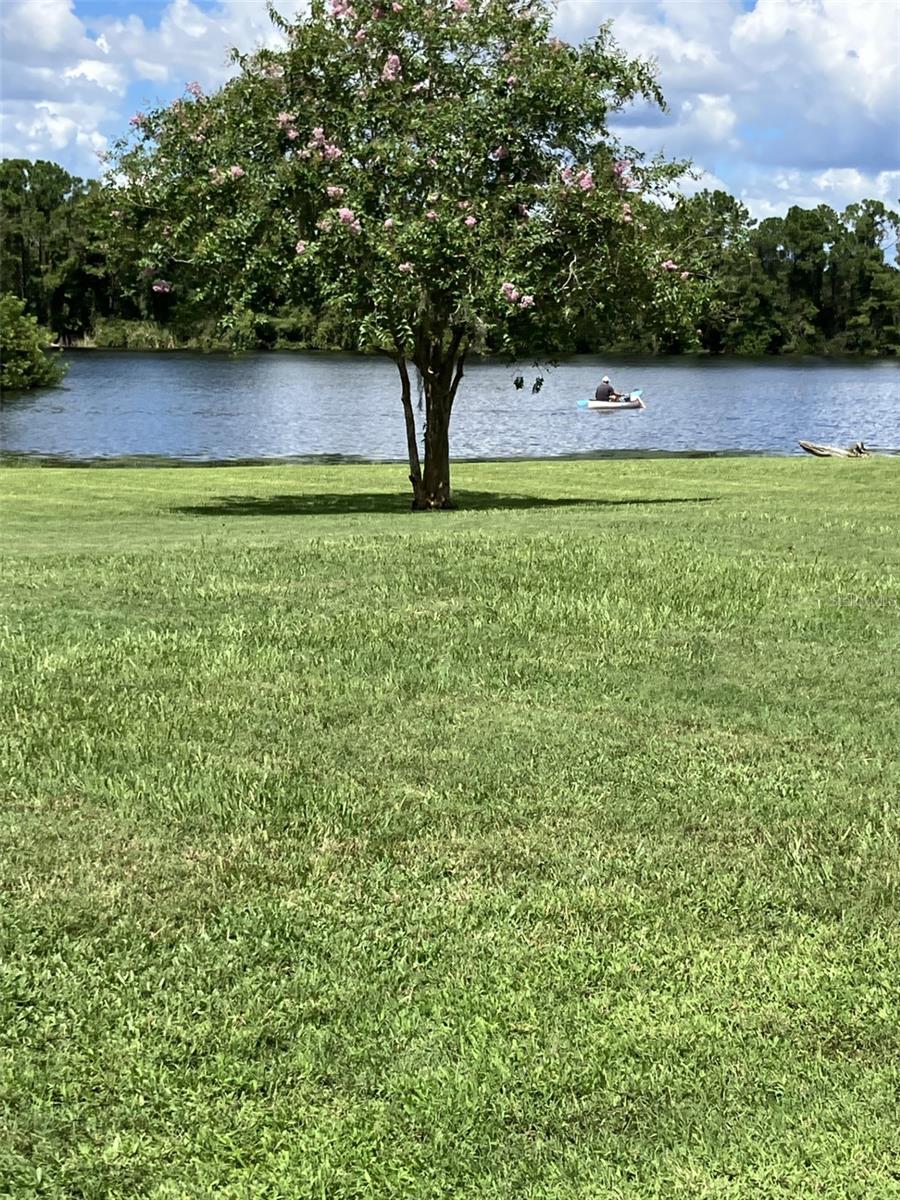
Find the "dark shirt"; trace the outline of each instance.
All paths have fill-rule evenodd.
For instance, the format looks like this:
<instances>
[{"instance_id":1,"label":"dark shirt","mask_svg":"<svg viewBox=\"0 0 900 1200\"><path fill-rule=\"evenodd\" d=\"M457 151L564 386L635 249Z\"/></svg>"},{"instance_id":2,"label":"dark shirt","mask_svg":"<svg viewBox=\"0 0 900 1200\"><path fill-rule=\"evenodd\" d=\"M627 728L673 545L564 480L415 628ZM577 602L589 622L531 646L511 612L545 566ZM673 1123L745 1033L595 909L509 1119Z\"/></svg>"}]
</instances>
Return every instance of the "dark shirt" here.
<instances>
[{"instance_id":1,"label":"dark shirt","mask_svg":"<svg viewBox=\"0 0 900 1200\"><path fill-rule=\"evenodd\" d=\"M595 400L600 401L608 401L614 398L615 394L613 387L610 384L602 383L598 385L595 394Z\"/></svg>"}]
</instances>

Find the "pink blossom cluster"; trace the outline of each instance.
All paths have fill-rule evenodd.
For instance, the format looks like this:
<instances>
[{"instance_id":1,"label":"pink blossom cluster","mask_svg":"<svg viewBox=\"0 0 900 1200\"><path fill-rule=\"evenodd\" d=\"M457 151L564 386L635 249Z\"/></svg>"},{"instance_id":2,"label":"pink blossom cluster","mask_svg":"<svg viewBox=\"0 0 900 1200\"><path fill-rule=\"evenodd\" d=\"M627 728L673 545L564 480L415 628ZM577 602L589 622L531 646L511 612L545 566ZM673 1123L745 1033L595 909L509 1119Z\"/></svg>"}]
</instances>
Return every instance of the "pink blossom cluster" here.
<instances>
[{"instance_id":1,"label":"pink blossom cluster","mask_svg":"<svg viewBox=\"0 0 900 1200\"><path fill-rule=\"evenodd\" d=\"M286 137L292 141L297 140L300 136L299 132L295 126L296 116L288 112L282 111L277 114L277 123L280 129L285 132Z\"/></svg>"},{"instance_id":2,"label":"pink blossom cluster","mask_svg":"<svg viewBox=\"0 0 900 1200\"><path fill-rule=\"evenodd\" d=\"M172 282L162 279L157 279L152 286L152 292L166 294L172 292Z\"/></svg>"},{"instance_id":3,"label":"pink blossom cluster","mask_svg":"<svg viewBox=\"0 0 900 1200\"><path fill-rule=\"evenodd\" d=\"M669 259L661 263L661 269L668 271L675 271L679 269L677 264L673 260Z\"/></svg>"},{"instance_id":4,"label":"pink blossom cluster","mask_svg":"<svg viewBox=\"0 0 900 1200\"><path fill-rule=\"evenodd\" d=\"M680 277L682 280L686 280L690 278L690 272L685 270L680 273Z\"/></svg>"},{"instance_id":5,"label":"pink blossom cluster","mask_svg":"<svg viewBox=\"0 0 900 1200\"><path fill-rule=\"evenodd\" d=\"M438 214L435 210L431 209L426 212L425 216L427 220L432 221L438 221Z\"/></svg>"},{"instance_id":6,"label":"pink blossom cluster","mask_svg":"<svg viewBox=\"0 0 900 1200\"><path fill-rule=\"evenodd\" d=\"M336 144L329 142L326 138L322 127L317 127L313 129L311 138L308 144L308 149L313 150L317 149L321 151L323 158L327 161L335 161L342 157L343 151Z\"/></svg>"},{"instance_id":7,"label":"pink blossom cluster","mask_svg":"<svg viewBox=\"0 0 900 1200\"><path fill-rule=\"evenodd\" d=\"M470 0L452 0L452 8L455 13L460 14L464 14L469 12L471 7Z\"/></svg>"},{"instance_id":8,"label":"pink blossom cluster","mask_svg":"<svg viewBox=\"0 0 900 1200\"><path fill-rule=\"evenodd\" d=\"M632 223L633 217L632 210L630 204L624 203L622 206L622 219L624 223Z\"/></svg>"},{"instance_id":9,"label":"pink blossom cluster","mask_svg":"<svg viewBox=\"0 0 900 1200\"><path fill-rule=\"evenodd\" d=\"M588 191L593 190L595 185L593 175L590 169L577 169L568 165L560 171L560 175L563 182L566 186L577 185L581 190Z\"/></svg>"},{"instance_id":10,"label":"pink blossom cluster","mask_svg":"<svg viewBox=\"0 0 900 1200\"><path fill-rule=\"evenodd\" d=\"M613 167L613 171L615 183L620 189L625 190L636 186L636 181L630 174L632 163L626 159L619 159L614 162Z\"/></svg>"},{"instance_id":11,"label":"pink blossom cluster","mask_svg":"<svg viewBox=\"0 0 900 1200\"><path fill-rule=\"evenodd\" d=\"M430 81L431 80L427 79L414 84L411 90L413 94L417 94L425 90L429 87Z\"/></svg>"},{"instance_id":12,"label":"pink blossom cluster","mask_svg":"<svg viewBox=\"0 0 900 1200\"><path fill-rule=\"evenodd\" d=\"M301 239L296 243L295 247L295 251L297 255L301 255L305 253L307 249L307 242Z\"/></svg>"},{"instance_id":13,"label":"pink blossom cluster","mask_svg":"<svg viewBox=\"0 0 900 1200\"><path fill-rule=\"evenodd\" d=\"M396 82L402 75L400 58L396 53L392 53L388 57L384 64L381 76L382 80L388 82Z\"/></svg>"},{"instance_id":14,"label":"pink blossom cluster","mask_svg":"<svg viewBox=\"0 0 900 1200\"><path fill-rule=\"evenodd\" d=\"M337 18L345 16L349 19L355 18L355 12L348 0L332 0L331 7L332 16Z\"/></svg>"},{"instance_id":15,"label":"pink blossom cluster","mask_svg":"<svg viewBox=\"0 0 900 1200\"><path fill-rule=\"evenodd\" d=\"M352 209L345 207L338 208L338 217L341 223L355 235L361 234L361 224Z\"/></svg>"},{"instance_id":16,"label":"pink blossom cluster","mask_svg":"<svg viewBox=\"0 0 900 1200\"><path fill-rule=\"evenodd\" d=\"M387 230L393 229L395 224L394 220L391 218L386 218L383 224L383 228Z\"/></svg>"},{"instance_id":17,"label":"pink blossom cluster","mask_svg":"<svg viewBox=\"0 0 900 1200\"><path fill-rule=\"evenodd\" d=\"M534 306L534 297L528 294L522 295L512 282L504 282L501 286L500 291L503 298L510 304L517 304L521 308L530 308Z\"/></svg>"},{"instance_id":18,"label":"pink blossom cluster","mask_svg":"<svg viewBox=\"0 0 900 1200\"><path fill-rule=\"evenodd\" d=\"M203 89L199 82L194 80L187 83L186 87L186 91L196 99L198 100L204 97Z\"/></svg>"},{"instance_id":19,"label":"pink blossom cluster","mask_svg":"<svg viewBox=\"0 0 900 1200\"><path fill-rule=\"evenodd\" d=\"M130 126L139 127L143 124L146 115L142 112L137 112L130 118L129 122Z\"/></svg>"},{"instance_id":20,"label":"pink blossom cluster","mask_svg":"<svg viewBox=\"0 0 900 1200\"><path fill-rule=\"evenodd\" d=\"M328 197L332 199L336 199L341 198L344 194L344 188L339 186L328 186L326 190Z\"/></svg>"},{"instance_id":21,"label":"pink blossom cluster","mask_svg":"<svg viewBox=\"0 0 900 1200\"><path fill-rule=\"evenodd\" d=\"M229 175L234 180L244 177L245 173L244 169L238 165L232 165L229 169Z\"/></svg>"},{"instance_id":22,"label":"pink blossom cluster","mask_svg":"<svg viewBox=\"0 0 900 1200\"><path fill-rule=\"evenodd\" d=\"M465 225L471 228L477 224L477 219L473 215L469 215L465 217L464 222Z\"/></svg>"},{"instance_id":23,"label":"pink blossom cluster","mask_svg":"<svg viewBox=\"0 0 900 1200\"><path fill-rule=\"evenodd\" d=\"M406 274L411 272L413 269L413 265L410 261L406 261L398 264L398 270L402 273Z\"/></svg>"},{"instance_id":24,"label":"pink blossom cluster","mask_svg":"<svg viewBox=\"0 0 900 1200\"><path fill-rule=\"evenodd\" d=\"M267 78L278 79L283 78L284 74L284 68L281 64L275 63L268 63L263 69L263 73Z\"/></svg>"}]
</instances>

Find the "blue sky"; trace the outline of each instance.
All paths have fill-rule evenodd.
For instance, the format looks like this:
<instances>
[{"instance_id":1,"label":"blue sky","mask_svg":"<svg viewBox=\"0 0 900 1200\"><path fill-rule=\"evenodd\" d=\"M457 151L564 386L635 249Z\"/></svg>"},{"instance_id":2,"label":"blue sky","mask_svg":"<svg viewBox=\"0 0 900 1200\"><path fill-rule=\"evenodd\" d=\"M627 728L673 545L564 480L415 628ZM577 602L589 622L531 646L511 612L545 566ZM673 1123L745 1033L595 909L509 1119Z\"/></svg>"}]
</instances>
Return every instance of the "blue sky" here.
<instances>
[{"instance_id":1,"label":"blue sky","mask_svg":"<svg viewBox=\"0 0 900 1200\"><path fill-rule=\"evenodd\" d=\"M655 58L669 113L634 108L617 123L623 138L644 151L691 158L703 175L695 186L722 186L741 198L758 218L784 212L791 203L843 205L870 196L900 207L900 4L895 0L560 0L556 24L559 36L575 41L591 34L602 21L613 18L616 37L630 54ZM124 129L133 111L179 94L189 79L213 88L226 77L228 48L277 41L262 0L0 0L3 57L0 93L1 155L49 158L82 175L99 174L98 152ZM275 0L280 12L293 13L296 0Z\"/></svg>"}]
</instances>

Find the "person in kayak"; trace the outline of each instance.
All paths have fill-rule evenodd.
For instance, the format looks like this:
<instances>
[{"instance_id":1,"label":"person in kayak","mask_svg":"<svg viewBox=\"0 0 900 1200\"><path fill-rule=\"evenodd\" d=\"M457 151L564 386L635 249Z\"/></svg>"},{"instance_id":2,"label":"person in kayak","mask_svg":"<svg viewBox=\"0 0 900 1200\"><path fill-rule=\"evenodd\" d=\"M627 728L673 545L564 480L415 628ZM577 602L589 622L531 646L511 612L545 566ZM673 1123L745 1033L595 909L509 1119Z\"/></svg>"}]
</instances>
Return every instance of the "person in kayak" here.
<instances>
[{"instance_id":1,"label":"person in kayak","mask_svg":"<svg viewBox=\"0 0 900 1200\"><path fill-rule=\"evenodd\" d=\"M604 376L595 393L595 400L603 402L618 401L623 398L622 394L616 392L612 386L608 376Z\"/></svg>"}]
</instances>

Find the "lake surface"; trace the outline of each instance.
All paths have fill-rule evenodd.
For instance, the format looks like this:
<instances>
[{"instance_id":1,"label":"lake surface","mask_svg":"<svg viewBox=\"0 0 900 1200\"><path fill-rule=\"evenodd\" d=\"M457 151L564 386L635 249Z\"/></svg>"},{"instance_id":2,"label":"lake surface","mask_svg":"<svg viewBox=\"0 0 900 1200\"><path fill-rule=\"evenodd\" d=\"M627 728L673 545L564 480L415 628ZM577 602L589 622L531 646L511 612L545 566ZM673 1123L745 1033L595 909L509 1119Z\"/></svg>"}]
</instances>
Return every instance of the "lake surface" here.
<instances>
[{"instance_id":1,"label":"lake surface","mask_svg":"<svg viewBox=\"0 0 900 1200\"><path fill-rule=\"evenodd\" d=\"M888 447L900 446L900 362L893 360L616 359L579 355L548 371L540 393L531 393L535 369L475 361L469 366L456 403L450 441L454 458L545 457L626 451L798 453L798 438L846 446L856 440ZM5 453L81 459L145 455L195 461L336 456L380 460L405 458L405 437L396 368L389 361L347 355L255 354L243 356L86 351L69 354L70 370L62 386L11 398L0 409L0 448ZM591 394L604 372L621 391L642 387L647 410L609 414L578 409L576 401ZM525 377L525 389L517 391L512 384L517 373Z\"/></svg>"}]
</instances>

